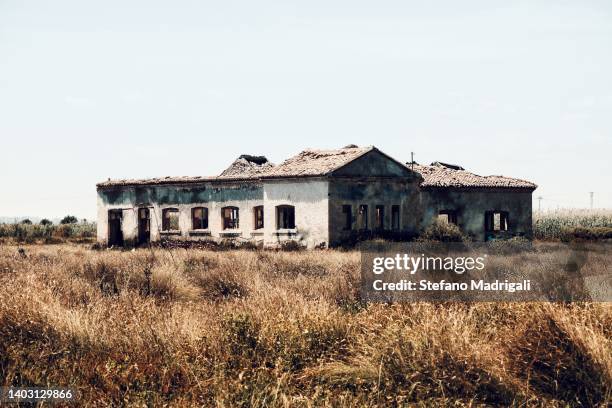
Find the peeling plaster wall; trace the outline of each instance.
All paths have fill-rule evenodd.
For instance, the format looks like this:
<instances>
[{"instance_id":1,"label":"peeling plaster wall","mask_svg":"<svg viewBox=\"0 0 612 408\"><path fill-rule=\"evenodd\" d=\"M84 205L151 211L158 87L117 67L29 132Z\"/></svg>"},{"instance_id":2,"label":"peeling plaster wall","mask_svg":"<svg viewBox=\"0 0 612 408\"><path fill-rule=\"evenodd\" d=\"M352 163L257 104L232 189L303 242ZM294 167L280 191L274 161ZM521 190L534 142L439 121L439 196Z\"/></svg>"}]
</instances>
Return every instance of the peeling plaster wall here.
<instances>
[{"instance_id":1,"label":"peeling plaster wall","mask_svg":"<svg viewBox=\"0 0 612 408\"><path fill-rule=\"evenodd\" d=\"M359 205L368 205L368 228L366 232L375 230L376 212L376 205L384 205L384 233L392 232L392 205L400 205L400 228L392 233L403 235L414 235L419 229L422 218L422 206L420 201L419 184L422 180L421 176L414 172L404 165L395 161L378 151L371 151L333 172L330 184L330 201L329 218L330 244L334 246L339 245L364 232L361 228L359 212ZM351 205L352 225L351 230L345 230L345 215L342 210L342 205Z\"/></svg>"},{"instance_id":2,"label":"peeling plaster wall","mask_svg":"<svg viewBox=\"0 0 612 408\"><path fill-rule=\"evenodd\" d=\"M222 220L221 209L227 206L234 206L239 208L239 228L231 231L231 237L238 239L250 239L254 225L253 206L263 205L263 187L261 183L252 183L212 183L184 186L161 185L155 186L125 186L98 190L98 226L97 237L99 242L106 243L108 238L108 211L114 209L123 209L122 228L124 239L128 245L133 244L137 237L138 232L137 217L137 209L143 207L150 207L151 229L151 241L157 241L165 233L160 233L162 227L162 211L166 208L175 208L179 210L179 221L180 235L169 235L168 238L177 239L201 239L212 238L219 239L226 235L222 228ZM195 207L208 207L209 235L192 235L191 209Z\"/></svg>"},{"instance_id":3,"label":"peeling plaster wall","mask_svg":"<svg viewBox=\"0 0 612 408\"><path fill-rule=\"evenodd\" d=\"M521 235L532 238L532 192L528 191L497 189L499 190L487 189L463 189L438 188L423 190L421 194L424 212L423 227L430 225L437 216L440 210L456 210L458 214L458 225L460 229L471 236L474 240L481 241L485 239L484 223L485 211L509 211L509 234L514 235Z\"/></svg>"},{"instance_id":4,"label":"peeling plaster wall","mask_svg":"<svg viewBox=\"0 0 612 408\"><path fill-rule=\"evenodd\" d=\"M329 241L328 226L328 181L323 179L298 179L292 180L264 181L264 246L274 247L287 240L296 240L310 248L323 244L327 245ZM293 205L295 209L295 222L296 228L293 234L288 235L286 231L280 232L276 230L276 209L277 205Z\"/></svg>"},{"instance_id":5,"label":"peeling plaster wall","mask_svg":"<svg viewBox=\"0 0 612 408\"><path fill-rule=\"evenodd\" d=\"M360 224L359 205L368 205L368 218L369 230L374 229L376 218L376 205L384 205L384 222L385 230L391 230L392 224L392 205L400 205L400 228L397 232L410 235L418 232L423 215L417 180L402 177L400 178L372 179L335 179L330 182L330 202L329 219L330 245L335 246L340 244L359 232ZM352 230L345 230L345 215L342 210L343 205L350 205L352 213Z\"/></svg>"},{"instance_id":6,"label":"peeling plaster wall","mask_svg":"<svg viewBox=\"0 0 612 408\"><path fill-rule=\"evenodd\" d=\"M311 248L323 244L334 246L339 244L358 229L358 205L368 204L369 229L375 227L375 205L385 205L385 227L391 229L392 205L400 205L400 232L410 235L418 233L432 223L440 210L457 210L459 227L476 240L484 240L484 211L507 211L509 215L509 234L532 237L532 192L523 190L455 189L443 188L420 190L418 186L419 180L411 174L371 177L350 175L367 172L367 160L344 170L342 175L329 178L255 181L247 182L205 183L194 185L122 186L100 189L97 196L98 220L97 240L106 245L108 238L108 210L118 209L122 211L122 233L127 246L134 244L138 235L137 210L143 206L151 209L151 241L160 240L162 213L163 208L178 208L180 234L167 237L173 239L207 239L220 240L224 238L251 240L273 247L287 240L296 240ZM296 229L291 231L276 231L276 209L277 205L294 205ZM199 206L208 208L209 228L203 235L192 233L191 209ZM239 208L239 229L222 231L221 207L234 206ZM264 230L254 230L254 206L264 205ZM352 205L353 231L345 231L342 205ZM378 166L381 174L389 170L383 166Z\"/></svg>"},{"instance_id":7,"label":"peeling plaster wall","mask_svg":"<svg viewBox=\"0 0 612 408\"><path fill-rule=\"evenodd\" d=\"M124 239L128 244L136 238L137 234L137 217L132 205L125 203L116 202L110 203L106 200L103 193L98 190L97 201L97 241L106 245L108 237L108 210L122 210L122 230Z\"/></svg>"}]
</instances>

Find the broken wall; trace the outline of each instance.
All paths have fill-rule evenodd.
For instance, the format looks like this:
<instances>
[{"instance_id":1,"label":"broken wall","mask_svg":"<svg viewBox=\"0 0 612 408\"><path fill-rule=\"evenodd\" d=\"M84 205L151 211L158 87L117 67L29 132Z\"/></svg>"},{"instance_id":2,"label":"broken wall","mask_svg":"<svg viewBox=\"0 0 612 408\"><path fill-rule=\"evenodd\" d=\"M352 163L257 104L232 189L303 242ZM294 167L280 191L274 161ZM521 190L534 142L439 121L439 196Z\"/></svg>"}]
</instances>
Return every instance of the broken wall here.
<instances>
[{"instance_id":1,"label":"broken wall","mask_svg":"<svg viewBox=\"0 0 612 408\"><path fill-rule=\"evenodd\" d=\"M423 227L427 227L436 219L439 212L445 210L457 210L457 224L460 229L477 241L483 241L485 237L485 211L508 211L508 235L516 235L532 238L532 191L513 189L463 189L441 188L430 188L422 191L423 219Z\"/></svg>"},{"instance_id":2,"label":"broken wall","mask_svg":"<svg viewBox=\"0 0 612 408\"><path fill-rule=\"evenodd\" d=\"M401 236L407 237L414 236L419 230L423 214L417 180L405 178L389 179L365 179L353 178L333 179L330 183L329 228L330 244L335 246L352 241L355 236L375 230L376 214L376 206L384 205L384 231ZM359 207L367 204L369 227L367 231L361 231ZM392 231L392 205L399 205L399 230ZM346 228L346 214L342 211L345 205L351 206L351 229Z\"/></svg>"},{"instance_id":3,"label":"broken wall","mask_svg":"<svg viewBox=\"0 0 612 408\"><path fill-rule=\"evenodd\" d=\"M186 239L221 238L227 235L237 239L250 239L254 226L253 207L263 204L263 187L261 183L224 182L189 185L120 186L98 190L98 241L106 244L108 237L108 211L112 209L123 209L122 231L127 245L134 244L138 233L137 210L144 207L150 208L151 241L156 241L163 237L171 239ZM162 213L165 208L175 208L179 210L179 223L180 233L169 233L162 231ZM221 209L227 206L239 207L239 229L223 231ZM192 231L191 209L195 207L208 207L208 230Z\"/></svg>"}]
</instances>

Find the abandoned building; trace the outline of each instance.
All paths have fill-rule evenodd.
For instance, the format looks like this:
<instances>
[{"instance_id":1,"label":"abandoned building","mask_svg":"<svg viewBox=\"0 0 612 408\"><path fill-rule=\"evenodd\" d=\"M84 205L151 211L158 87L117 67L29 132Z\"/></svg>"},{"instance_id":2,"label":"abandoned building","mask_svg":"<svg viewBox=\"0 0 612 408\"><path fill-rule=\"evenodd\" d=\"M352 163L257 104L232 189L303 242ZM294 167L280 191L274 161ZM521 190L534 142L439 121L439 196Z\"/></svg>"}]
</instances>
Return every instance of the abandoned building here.
<instances>
[{"instance_id":1,"label":"abandoned building","mask_svg":"<svg viewBox=\"0 0 612 408\"><path fill-rule=\"evenodd\" d=\"M249 240L268 247L280 246L284 241L296 241L309 248L341 245L359 235L392 234L409 237L416 235L437 219L456 224L464 233L479 241L500 237L523 236L530 238L532 230L532 193L537 185L523 180L499 176L478 176L458 166L437 162L427 165L399 162L374 147L359 147L351 145L335 150L306 150L276 166L262 156L242 155L217 177L172 177L132 180L110 180L97 184L98 210L98 241L109 246L140 245L164 239L201 240Z\"/></svg>"}]
</instances>

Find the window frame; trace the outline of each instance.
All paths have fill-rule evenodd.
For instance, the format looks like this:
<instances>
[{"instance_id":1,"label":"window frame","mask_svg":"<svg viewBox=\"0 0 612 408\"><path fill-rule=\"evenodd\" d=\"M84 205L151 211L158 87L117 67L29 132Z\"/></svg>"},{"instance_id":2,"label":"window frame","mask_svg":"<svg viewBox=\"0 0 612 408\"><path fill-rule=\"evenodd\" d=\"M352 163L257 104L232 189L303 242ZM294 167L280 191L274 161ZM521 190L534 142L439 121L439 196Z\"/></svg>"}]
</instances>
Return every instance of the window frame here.
<instances>
[{"instance_id":1,"label":"window frame","mask_svg":"<svg viewBox=\"0 0 612 408\"><path fill-rule=\"evenodd\" d=\"M168 207L162 209L162 232L173 232L180 231L180 212L178 208L174 207ZM177 228L175 229L170 228L171 226L170 218L167 215L170 214L176 214L176 218Z\"/></svg>"},{"instance_id":2,"label":"window frame","mask_svg":"<svg viewBox=\"0 0 612 408\"><path fill-rule=\"evenodd\" d=\"M286 204L276 205L276 230L291 230L296 229L295 216L295 206ZM285 216L287 210L291 210L289 211L287 219ZM281 222L281 212L283 216L282 219L283 222Z\"/></svg>"},{"instance_id":3,"label":"window frame","mask_svg":"<svg viewBox=\"0 0 612 408\"><path fill-rule=\"evenodd\" d=\"M392 205L391 208L391 229L395 231L396 231L400 230L401 222L401 206L399 205ZM396 225L396 221L397 219L397 223Z\"/></svg>"},{"instance_id":4,"label":"window frame","mask_svg":"<svg viewBox=\"0 0 612 408\"><path fill-rule=\"evenodd\" d=\"M360 225L359 225L361 230L369 230L369 216L368 212L369 212L368 204L360 204L358 208L358 213L360 217Z\"/></svg>"},{"instance_id":5,"label":"window frame","mask_svg":"<svg viewBox=\"0 0 612 408\"><path fill-rule=\"evenodd\" d=\"M375 222L376 226L374 227L378 230L382 230L381 231L385 229L385 205L379 204L380 205L375 205Z\"/></svg>"},{"instance_id":6,"label":"window frame","mask_svg":"<svg viewBox=\"0 0 612 408\"><path fill-rule=\"evenodd\" d=\"M209 230L209 215L208 208L203 206L192 207L191 212L192 230ZM200 226L196 225L196 219L195 212L198 210L202 210L202 215L199 220L201 221Z\"/></svg>"},{"instance_id":7,"label":"window frame","mask_svg":"<svg viewBox=\"0 0 612 408\"><path fill-rule=\"evenodd\" d=\"M228 230L238 230L240 225L239 224L239 207L233 206L226 206L221 208L221 213L222 229L223 231ZM231 210L231 215L230 218L226 218L225 214L226 210ZM233 226L228 226L228 222ZM232 219L231 217L235 215Z\"/></svg>"},{"instance_id":8,"label":"window frame","mask_svg":"<svg viewBox=\"0 0 612 408\"><path fill-rule=\"evenodd\" d=\"M353 228L352 204L345 204L343 205L342 206L342 212L344 216L344 223L343 230L346 231L351 231Z\"/></svg>"},{"instance_id":9,"label":"window frame","mask_svg":"<svg viewBox=\"0 0 612 408\"><path fill-rule=\"evenodd\" d=\"M485 211L485 230L488 232L500 233L501 232L506 232L510 230L509 215L509 211L495 210ZM499 215L499 229L496 229L495 223L495 219L496 215Z\"/></svg>"},{"instance_id":10,"label":"window frame","mask_svg":"<svg viewBox=\"0 0 612 408\"><path fill-rule=\"evenodd\" d=\"M253 207L254 220L253 229L255 230L259 230L264 228L265 224L264 205L260 205L258 206Z\"/></svg>"},{"instance_id":11,"label":"window frame","mask_svg":"<svg viewBox=\"0 0 612 408\"><path fill-rule=\"evenodd\" d=\"M449 209L446 209L438 211L438 217L444 214L447 218L447 222L450 224L458 225L458 212L457 210Z\"/></svg>"}]
</instances>

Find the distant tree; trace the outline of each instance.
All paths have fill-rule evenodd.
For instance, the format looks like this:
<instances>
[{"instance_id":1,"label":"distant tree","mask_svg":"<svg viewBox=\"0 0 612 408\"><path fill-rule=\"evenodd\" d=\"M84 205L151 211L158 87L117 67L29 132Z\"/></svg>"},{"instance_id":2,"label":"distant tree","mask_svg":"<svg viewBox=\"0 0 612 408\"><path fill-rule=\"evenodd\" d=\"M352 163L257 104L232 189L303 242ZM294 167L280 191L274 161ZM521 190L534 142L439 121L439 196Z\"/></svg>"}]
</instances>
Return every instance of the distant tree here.
<instances>
[{"instance_id":1,"label":"distant tree","mask_svg":"<svg viewBox=\"0 0 612 408\"><path fill-rule=\"evenodd\" d=\"M78 223L78 219L75 216L67 215L60 221L60 224L73 224Z\"/></svg>"},{"instance_id":2,"label":"distant tree","mask_svg":"<svg viewBox=\"0 0 612 408\"><path fill-rule=\"evenodd\" d=\"M32 224L32 221L29 219L25 219L21 221L21 224L25 224L30 225Z\"/></svg>"},{"instance_id":3,"label":"distant tree","mask_svg":"<svg viewBox=\"0 0 612 408\"><path fill-rule=\"evenodd\" d=\"M47 219L43 219L40 221L40 225L45 226L51 226L53 224L52 221L51 221Z\"/></svg>"}]
</instances>

